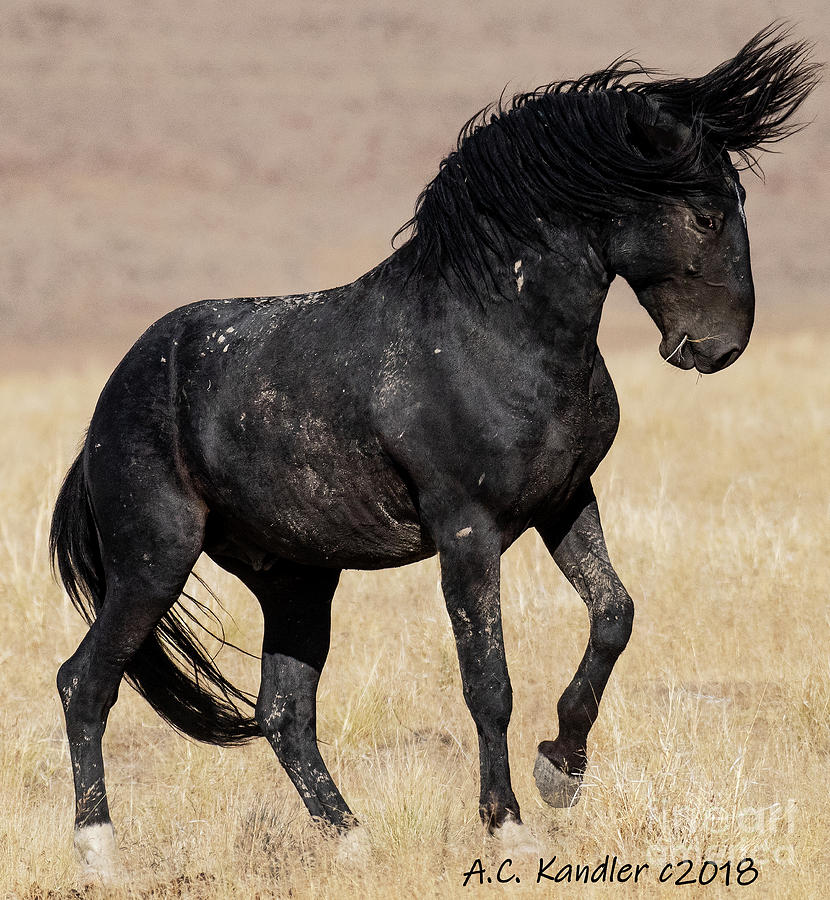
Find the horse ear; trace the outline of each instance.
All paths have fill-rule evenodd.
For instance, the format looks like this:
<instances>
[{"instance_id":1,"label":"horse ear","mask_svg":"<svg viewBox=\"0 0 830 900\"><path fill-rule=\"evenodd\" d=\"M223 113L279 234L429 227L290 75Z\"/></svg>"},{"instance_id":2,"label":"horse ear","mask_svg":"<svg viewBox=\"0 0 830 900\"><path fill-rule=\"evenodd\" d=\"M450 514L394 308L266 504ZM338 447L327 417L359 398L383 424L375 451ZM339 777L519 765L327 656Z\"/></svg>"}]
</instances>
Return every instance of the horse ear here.
<instances>
[{"instance_id":1,"label":"horse ear","mask_svg":"<svg viewBox=\"0 0 830 900\"><path fill-rule=\"evenodd\" d=\"M646 103L645 115L639 115L631 110L627 110L627 120L629 131L629 138L633 146L649 159L676 153L688 142L691 132L689 128L672 115L659 108L650 98Z\"/></svg>"}]
</instances>

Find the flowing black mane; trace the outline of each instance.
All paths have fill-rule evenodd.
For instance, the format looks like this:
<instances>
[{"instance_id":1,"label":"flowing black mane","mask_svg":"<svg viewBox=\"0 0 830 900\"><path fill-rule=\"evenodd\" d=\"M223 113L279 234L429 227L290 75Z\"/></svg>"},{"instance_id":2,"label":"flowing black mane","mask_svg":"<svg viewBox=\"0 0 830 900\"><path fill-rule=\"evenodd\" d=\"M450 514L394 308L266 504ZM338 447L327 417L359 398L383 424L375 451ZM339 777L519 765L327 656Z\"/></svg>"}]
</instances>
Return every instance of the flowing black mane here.
<instances>
[{"instance_id":1,"label":"flowing black mane","mask_svg":"<svg viewBox=\"0 0 830 900\"><path fill-rule=\"evenodd\" d=\"M655 72L626 57L617 60L608 67L573 80L555 82L482 109L461 129L456 149L443 160L436 175L419 196L413 216L394 237L411 228L415 272L426 265L457 278L467 289L491 275L486 260L486 248L501 253L510 237L531 244L542 242L541 223L565 217L584 221L624 213L633 199L691 200L702 192L716 191L722 183L721 166L713 164L731 151L739 168L758 168L754 153L800 129L789 120L819 80L820 64L810 61L811 45L802 41L788 42L789 28L774 23L757 34L732 58L700 78L655 78ZM675 146L654 153L638 135L639 129L653 127L667 113L684 126L683 137Z\"/></svg>"}]
</instances>

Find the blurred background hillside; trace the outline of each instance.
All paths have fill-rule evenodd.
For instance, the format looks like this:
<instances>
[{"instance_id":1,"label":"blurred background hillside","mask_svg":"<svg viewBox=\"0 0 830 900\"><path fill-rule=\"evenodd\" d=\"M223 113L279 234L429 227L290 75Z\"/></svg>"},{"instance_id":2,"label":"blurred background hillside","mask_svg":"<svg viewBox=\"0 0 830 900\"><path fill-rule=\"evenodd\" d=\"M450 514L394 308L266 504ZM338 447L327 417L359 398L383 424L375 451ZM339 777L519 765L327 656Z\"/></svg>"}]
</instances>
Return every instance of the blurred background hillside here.
<instances>
[{"instance_id":1,"label":"blurred background hillside","mask_svg":"<svg viewBox=\"0 0 830 900\"><path fill-rule=\"evenodd\" d=\"M817 42L817 57L827 59L828 13L824 0L749 3L595 2L425 0L422 4L298 2L144 2L28 2L5 0L0 33L0 365L6 369L91 358L112 364L150 322L171 308L204 297L276 294L316 289L350 281L388 254L391 234L410 215L417 193L432 176L465 119L508 87L508 94L599 67L629 51L648 65L683 74L700 74L734 53L750 35L778 16L792 18L798 35ZM748 205L761 329L819 326L826 317L823 293L830 269L827 241L830 225L827 87L821 87L801 117L814 123L765 159L766 185L747 175ZM657 333L624 287L616 289L607 313L606 338L658 342Z\"/></svg>"}]
</instances>

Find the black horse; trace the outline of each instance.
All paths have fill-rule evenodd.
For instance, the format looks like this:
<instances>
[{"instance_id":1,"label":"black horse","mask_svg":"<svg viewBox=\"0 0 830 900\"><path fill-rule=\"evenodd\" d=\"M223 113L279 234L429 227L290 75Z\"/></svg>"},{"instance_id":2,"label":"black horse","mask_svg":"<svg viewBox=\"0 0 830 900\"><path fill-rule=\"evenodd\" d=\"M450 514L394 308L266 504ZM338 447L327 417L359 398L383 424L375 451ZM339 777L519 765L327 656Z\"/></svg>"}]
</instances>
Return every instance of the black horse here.
<instances>
[{"instance_id":1,"label":"black horse","mask_svg":"<svg viewBox=\"0 0 830 900\"><path fill-rule=\"evenodd\" d=\"M819 79L808 47L773 25L752 38L735 57L698 79L660 79L628 59L576 80L549 85L474 116L420 198L404 246L351 285L304 295L204 301L177 309L150 327L115 370L101 394L82 450L66 476L53 515L51 549L66 590L92 627L58 674L76 790L75 846L87 867L106 876L116 851L104 785L101 737L123 676L177 729L199 740L228 746L265 734L312 815L340 829L354 821L317 748L315 694L329 646L331 603L342 568L390 568L439 554L443 590L457 646L464 692L480 740L480 815L491 832L522 820L510 780L506 734L512 703L499 606L500 555L526 530L534 527L589 609L591 635L577 673L558 703L559 737L540 743L535 775L541 794L552 806L572 803L585 768L587 738L609 675L631 632L634 605L609 561L590 477L614 440L620 410L596 340L603 301L616 274L627 280L661 331L660 354L674 366L713 374L733 362L747 345L753 321L754 295L738 166L755 164L751 151L792 133L790 118ZM201 552L238 577L258 597L264 616L261 687L255 705L219 672L178 600Z\"/></svg>"}]
</instances>

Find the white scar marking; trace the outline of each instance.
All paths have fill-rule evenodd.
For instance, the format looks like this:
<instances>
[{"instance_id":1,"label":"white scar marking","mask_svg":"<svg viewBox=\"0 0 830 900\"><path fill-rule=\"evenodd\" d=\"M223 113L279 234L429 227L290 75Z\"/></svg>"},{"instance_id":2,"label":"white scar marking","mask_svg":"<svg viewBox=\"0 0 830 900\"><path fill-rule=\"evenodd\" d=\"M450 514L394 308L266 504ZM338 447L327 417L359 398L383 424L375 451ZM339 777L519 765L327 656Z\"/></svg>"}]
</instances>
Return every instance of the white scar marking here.
<instances>
[{"instance_id":1,"label":"white scar marking","mask_svg":"<svg viewBox=\"0 0 830 900\"><path fill-rule=\"evenodd\" d=\"M456 537L460 539L468 537L472 532L472 526L467 526L456 532Z\"/></svg>"},{"instance_id":2,"label":"white scar marking","mask_svg":"<svg viewBox=\"0 0 830 900\"><path fill-rule=\"evenodd\" d=\"M517 292L520 293L523 285L524 279L522 270L522 260L520 259L514 263L514 271L517 275L516 282L517 288Z\"/></svg>"}]
</instances>

